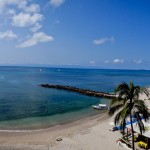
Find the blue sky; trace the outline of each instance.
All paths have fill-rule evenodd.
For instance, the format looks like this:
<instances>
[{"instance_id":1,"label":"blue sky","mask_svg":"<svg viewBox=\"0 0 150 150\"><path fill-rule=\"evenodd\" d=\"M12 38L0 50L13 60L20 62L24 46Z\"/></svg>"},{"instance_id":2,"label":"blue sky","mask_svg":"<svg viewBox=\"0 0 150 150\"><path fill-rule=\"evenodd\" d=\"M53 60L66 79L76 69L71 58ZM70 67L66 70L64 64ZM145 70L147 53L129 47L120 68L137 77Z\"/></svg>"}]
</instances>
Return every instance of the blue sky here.
<instances>
[{"instance_id":1,"label":"blue sky","mask_svg":"<svg viewBox=\"0 0 150 150\"><path fill-rule=\"evenodd\" d=\"M150 17L150 0L0 0L0 65L32 65L76 67L106 68L131 69L150 69Z\"/></svg>"}]
</instances>

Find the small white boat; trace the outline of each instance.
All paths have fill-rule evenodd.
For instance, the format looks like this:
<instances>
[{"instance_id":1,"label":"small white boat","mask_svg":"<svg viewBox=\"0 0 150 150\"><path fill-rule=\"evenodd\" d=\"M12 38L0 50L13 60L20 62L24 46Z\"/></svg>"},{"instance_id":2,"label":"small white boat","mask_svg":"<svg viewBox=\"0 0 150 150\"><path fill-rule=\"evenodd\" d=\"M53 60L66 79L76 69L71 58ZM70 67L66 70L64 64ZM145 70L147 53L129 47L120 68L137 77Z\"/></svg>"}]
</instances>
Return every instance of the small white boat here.
<instances>
[{"instance_id":1,"label":"small white boat","mask_svg":"<svg viewBox=\"0 0 150 150\"><path fill-rule=\"evenodd\" d=\"M96 109L102 110L106 109L110 109L109 108L107 104L100 104L98 105L93 105L93 108Z\"/></svg>"}]
</instances>

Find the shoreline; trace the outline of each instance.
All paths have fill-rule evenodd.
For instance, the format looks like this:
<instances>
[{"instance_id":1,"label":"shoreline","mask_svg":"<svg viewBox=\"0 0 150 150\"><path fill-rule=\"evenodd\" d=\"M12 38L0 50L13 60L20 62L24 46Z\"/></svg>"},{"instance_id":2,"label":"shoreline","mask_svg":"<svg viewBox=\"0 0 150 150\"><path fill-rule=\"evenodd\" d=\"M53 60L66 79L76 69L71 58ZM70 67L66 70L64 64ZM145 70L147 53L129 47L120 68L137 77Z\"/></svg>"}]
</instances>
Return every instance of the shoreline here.
<instances>
[{"instance_id":1,"label":"shoreline","mask_svg":"<svg viewBox=\"0 0 150 150\"><path fill-rule=\"evenodd\" d=\"M54 128L58 126L63 126L76 123L76 122L80 122L81 124L84 120L88 120L90 118L97 118L99 115L104 114L108 112L108 110L96 110L92 108L93 113L95 111L96 113L85 115L82 116L82 115L79 117L75 115L73 119L68 119L62 122L54 123L56 124L51 124L51 116L41 117L37 117L30 119L32 118L26 118L29 119L29 121L24 121L24 119L14 120L9 120L13 122L15 121L15 124L18 123L20 124L20 122L24 122L25 124L25 126L20 125L16 127L16 125L15 127L13 123L13 126L7 126L7 125L9 122L3 125L3 121L1 125L0 123L0 133L3 132L9 133L10 132L23 132L23 133L27 132L31 132L42 131L48 129ZM30 124L26 126L26 124L28 124L30 120L30 122L32 123ZM38 123L41 122L40 124L36 126L36 123ZM36 122L32 122L34 120L39 120ZM79 115L81 114L79 113L83 113L79 111L78 114ZM60 117L64 117L59 114L60 116L58 117L62 118ZM46 122L42 122L45 120L46 120ZM11 122L10 123L11 125Z\"/></svg>"},{"instance_id":2,"label":"shoreline","mask_svg":"<svg viewBox=\"0 0 150 150\"><path fill-rule=\"evenodd\" d=\"M102 113L99 115L92 116L87 118L78 120L74 122L69 123L62 125L52 127L45 129L27 132L0 132L0 148L3 147L7 150L8 147L20 147L20 149L23 147L28 147L28 149L35 147L41 147L42 144L42 150L44 149L44 147L54 147L61 143L61 142L56 141L57 138L62 138L62 141L67 138L71 138L76 135L81 134L86 134L92 128L100 124L103 124L103 122L107 122L108 119L109 121L109 115L108 117L107 112L103 113Z\"/></svg>"},{"instance_id":3,"label":"shoreline","mask_svg":"<svg viewBox=\"0 0 150 150\"><path fill-rule=\"evenodd\" d=\"M108 130L113 127L109 123L112 122L112 117L110 118L106 111L97 115L82 119L69 123L37 131L25 132L0 132L0 149L7 150L61 150L93 150L103 150L107 149L116 150L124 150L123 148L117 145L117 140L118 140L120 136L120 132L118 131L113 132ZM61 141L57 141L57 139L62 139Z\"/></svg>"},{"instance_id":4,"label":"shoreline","mask_svg":"<svg viewBox=\"0 0 150 150\"><path fill-rule=\"evenodd\" d=\"M0 149L7 150L50 150L84 150L104 150L108 149L115 150L124 150L124 148L117 145L117 141L121 135L119 131L118 131L113 132L108 130L113 127L109 124L113 121L113 117L109 117L106 111L97 115L92 116L82 119L69 123L52 127L46 129L42 129L34 131L26 132L0 132ZM147 99L147 97L140 95L141 100L142 99ZM150 103L148 99L146 102L148 107ZM61 139L61 141L57 141L57 139Z\"/></svg>"},{"instance_id":5,"label":"shoreline","mask_svg":"<svg viewBox=\"0 0 150 150\"><path fill-rule=\"evenodd\" d=\"M39 150L93 150L103 150L107 149L116 150L123 150L123 148L117 145L117 140L118 140L120 136L120 132L118 131L113 132L108 130L113 126L109 125L113 118L110 118L107 113L107 112L98 115L79 120L74 122L59 126L52 127L44 130L28 132L20 133L22 132L0 132L0 149L7 150ZM57 141L58 138L62 139L62 141Z\"/></svg>"},{"instance_id":6,"label":"shoreline","mask_svg":"<svg viewBox=\"0 0 150 150\"><path fill-rule=\"evenodd\" d=\"M7 133L5 134L9 133L7 134L12 133L29 133L40 132L45 131L49 131L53 130L52 131L56 130L63 129L70 127L79 126L85 123L85 122L88 123L90 121L97 121L95 120L100 119L102 118L106 120L108 116L107 112L105 111L106 112L102 112L98 114L90 116L88 116L84 118L79 119L71 122L67 122L62 124L54 125L56 126L51 126L46 128L36 129L19 129L15 130L14 128L14 130L12 129L8 130L10 129L6 130L8 129L5 130L5 129L0 130L0 133Z\"/></svg>"}]
</instances>

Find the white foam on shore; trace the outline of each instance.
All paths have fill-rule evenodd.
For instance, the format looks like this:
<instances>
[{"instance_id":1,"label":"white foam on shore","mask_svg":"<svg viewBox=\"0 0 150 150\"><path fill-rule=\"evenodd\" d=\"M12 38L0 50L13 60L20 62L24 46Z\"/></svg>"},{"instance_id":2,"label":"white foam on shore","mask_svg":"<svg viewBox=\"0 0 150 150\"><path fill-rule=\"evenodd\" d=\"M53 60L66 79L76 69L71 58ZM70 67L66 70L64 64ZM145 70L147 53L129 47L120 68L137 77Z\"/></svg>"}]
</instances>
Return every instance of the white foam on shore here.
<instances>
[{"instance_id":1,"label":"white foam on shore","mask_svg":"<svg viewBox=\"0 0 150 150\"><path fill-rule=\"evenodd\" d=\"M46 129L40 129L36 130L0 130L0 132L4 132L5 134L5 132L12 133L20 133L27 132L25 133L31 132L35 132L44 130Z\"/></svg>"}]
</instances>

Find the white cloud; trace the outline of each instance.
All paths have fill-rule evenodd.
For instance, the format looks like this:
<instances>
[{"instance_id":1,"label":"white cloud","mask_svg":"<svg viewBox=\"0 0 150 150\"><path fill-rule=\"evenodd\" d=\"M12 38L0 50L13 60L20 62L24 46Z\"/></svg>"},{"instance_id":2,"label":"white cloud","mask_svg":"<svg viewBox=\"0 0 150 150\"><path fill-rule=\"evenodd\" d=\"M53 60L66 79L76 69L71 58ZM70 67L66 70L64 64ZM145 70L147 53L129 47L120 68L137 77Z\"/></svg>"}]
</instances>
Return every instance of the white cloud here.
<instances>
[{"instance_id":1,"label":"white cloud","mask_svg":"<svg viewBox=\"0 0 150 150\"><path fill-rule=\"evenodd\" d=\"M93 43L96 45L101 45L107 42L109 42L113 43L115 41L114 37L109 37L111 38L108 37L103 38L94 40L93 39Z\"/></svg>"},{"instance_id":2,"label":"white cloud","mask_svg":"<svg viewBox=\"0 0 150 150\"><path fill-rule=\"evenodd\" d=\"M6 1L2 0L0 0L0 13L2 13L5 7L5 5Z\"/></svg>"},{"instance_id":3,"label":"white cloud","mask_svg":"<svg viewBox=\"0 0 150 150\"><path fill-rule=\"evenodd\" d=\"M14 15L16 14L16 11L13 9L9 9L7 12L7 14Z\"/></svg>"},{"instance_id":4,"label":"white cloud","mask_svg":"<svg viewBox=\"0 0 150 150\"><path fill-rule=\"evenodd\" d=\"M106 60L106 61L103 62L105 63L110 63L110 60Z\"/></svg>"},{"instance_id":5,"label":"white cloud","mask_svg":"<svg viewBox=\"0 0 150 150\"><path fill-rule=\"evenodd\" d=\"M54 40L55 39L51 36L47 35L46 34L42 32L37 32L39 33L34 33L32 37L30 37L30 38L19 45L16 47L20 48L24 48L33 46L39 44L37 43L49 42Z\"/></svg>"},{"instance_id":6,"label":"white cloud","mask_svg":"<svg viewBox=\"0 0 150 150\"><path fill-rule=\"evenodd\" d=\"M8 30L5 32L0 32L0 39L4 39L11 40L17 38L17 36L12 30Z\"/></svg>"},{"instance_id":7,"label":"white cloud","mask_svg":"<svg viewBox=\"0 0 150 150\"><path fill-rule=\"evenodd\" d=\"M10 8L8 7L9 5L14 6L15 6L19 9L24 12L31 13L36 13L40 11L40 7L39 5L34 3L30 5L29 3L28 5L29 0L0 0L0 13L8 12Z\"/></svg>"},{"instance_id":8,"label":"white cloud","mask_svg":"<svg viewBox=\"0 0 150 150\"><path fill-rule=\"evenodd\" d=\"M4 3L7 4L13 4L16 5L14 4L19 5L26 5L27 4L27 0L8 0ZM3 1L5 0L1 0Z\"/></svg>"},{"instance_id":9,"label":"white cloud","mask_svg":"<svg viewBox=\"0 0 150 150\"><path fill-rule=\"evenodd\" d=\"M55 8L60 6L66 1L64 0L50 0L50 4L54 7L55 7Z\"/></svg>"},{"instance_id":10,"label":"white cloud","mask_svg":"<svg viewBox=\"0 0 150 150\"><path fill-rule=\"evenodd\" d=\"M32 27L31 26L30 31L35 32L39 30L41 27L42 29L42 25L38 23L37 23Z\"/></svg>"},{"instance_id":11,"label":"white cloud","mask_svg":"<svg viewBox=\"0 0 150 150\"><path fill-rule=\"evenodd\" d=\"M40 11L40 6L37 4L32 4L30 5L25 7L24 10L26 12L32 13L36 13Z\"/></svg>"},{"instance_id":12,"label":"white cloud","mask_svg":"<svg viewBox=\"0 0 150 150\"><path fill-rule=\"evenodd\" d=\"M18 8L22 8L26 6L27 4L27 0L0 0L0 8L1 12L5 9L7 5L17 5Z\"/></svg>"},{"instance_id":13,"label":"white cloud","mask_svg":"<svg viewBox=\"0 0 150 150\"><path fill-rule=\"evenodd\" d=\"M27 1L26 0L23 0L21 2L17 2L17 5L19 9L25 9L27 7ZM17 1L17 0L16 0ZM18 1L19 1L19 0Z\"/></svg>"},{"instance_id":14,"label":"white cloud","mask_svg":"<svg viewBox=\"0 0 150 150\"><path fill-rule=\"evenodd\" d=\"M133 61L137 64L141 64L142 63L142 59L138 59L140 60L135 60Z\"/></svg>"},{"instance_id":15,"label":"white cloud","mask_svg":"<svg viewBox=\"0 0 150 150\"><path fill-rule=\"evenodd\" d=\"M93 43L97 45L104 44L107 40L107 38L101 38L103 39L94 40Z\"/></svg>"},{"instance_id":16,"label":"white cloud","mask_svg":"<svg viewBox=\"0 0 150 150\"><path fill-rule=\"evenodd\" d=\"M115 59L114 58L113 63L117 64L122 63L125 61L122 59Z\"/></svg>"},{"instance_id":17,"label":"white cloud","mask_svg":"<svg viewBox=\"0 0 150 150\"><path fill-rule=\"evenodd\" d=\"M37 22L42 20L43 19L43 15L35 13L32 15L29 13L24 13L22 12L17 15L14 15L12 19L13 20L12 25L20 27L26 27L36 24Z\"/></svg>"},{"instance_id":18,"label":"white cloud","mask_svg":"<svg viewBox=\"0 0 150 150\"><path fill-rule=\"evenodd\" d=\"M107 60L103 62L108 64L109 63L119 64L124 63L124 60L122 59L115 59L113 60Z\"/></svg>"}]
</instances>

